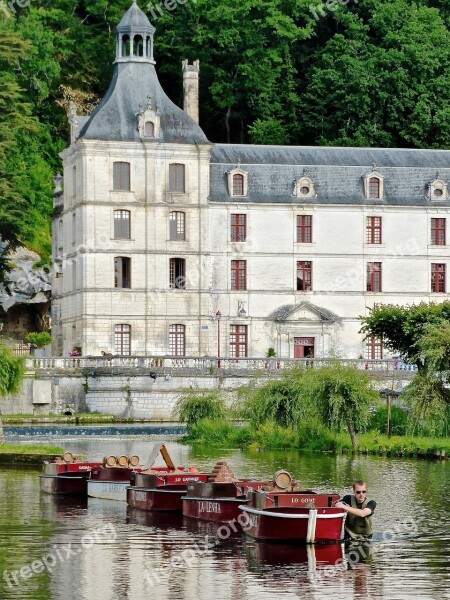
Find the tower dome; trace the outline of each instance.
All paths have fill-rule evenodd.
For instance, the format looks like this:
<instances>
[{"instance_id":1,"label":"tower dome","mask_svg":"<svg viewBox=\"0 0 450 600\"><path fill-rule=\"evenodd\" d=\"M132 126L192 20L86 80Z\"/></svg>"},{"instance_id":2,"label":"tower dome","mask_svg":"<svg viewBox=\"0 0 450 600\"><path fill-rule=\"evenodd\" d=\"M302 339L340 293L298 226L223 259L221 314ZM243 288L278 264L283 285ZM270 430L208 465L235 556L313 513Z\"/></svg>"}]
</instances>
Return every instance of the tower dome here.
<instances>
[{"instance_id":1,"label":"tower dome","mask_svg":"<svg viewBox=\"0 0 450 600\"><path fill-rule=\"evenodd\" d=\"M145 13L138 6L135 0L133 0L132 5L123 16L117 28L116 47L116 63L125 62L145 62L155 64L153 56L153 39L155 30Z\"/></svg>"}]
</instances>

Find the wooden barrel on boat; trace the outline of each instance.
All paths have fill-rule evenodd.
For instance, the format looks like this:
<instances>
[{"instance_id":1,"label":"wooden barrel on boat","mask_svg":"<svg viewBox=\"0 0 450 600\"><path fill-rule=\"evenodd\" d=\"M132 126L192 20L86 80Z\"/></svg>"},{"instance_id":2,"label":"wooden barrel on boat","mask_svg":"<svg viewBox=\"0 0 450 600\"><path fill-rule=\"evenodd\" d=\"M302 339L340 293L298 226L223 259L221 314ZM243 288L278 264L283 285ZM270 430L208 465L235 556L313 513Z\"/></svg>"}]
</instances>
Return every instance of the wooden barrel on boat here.
<instances>
[{"instance_id":1,"label":"wooden barrel on boat","mask_svg":"<svg viewBox=\"0 0 450 600\"><path fill-rule=\"evenodd\" d=\"M124 455L122 455L117 458L117 464L122 467L127 467L128 465L128 457Z\"/></svg>"},{"instance_id":2,"label":"wooden barrel on boat","mask_svg":"<svg viewBox=\"0 0 450 600\"><path fill-rule=\"evenodd\" d=\"M132 466L137 466L140 464L140 460L139 456L135 455L134 455L130 457L128 461L128 465L134 467Z\"/></svg>"},{"instance_id":3,"label":"wooden barrel on boat","mask_svg":"<svg viewBox=\"0 0 450 600\"><path fill-rule=\"evenodd\" d=\"M74 460L74 455L70 452L65 452L63 456L64 461L67 463L73 463L75 459Z\"/></svg>"},{"instance_id":4,"label":"wooden barrel on boat","mask_svg":"<svg viewBox=\"0 0 450 600\"><path fill-rule=\"evenodd\" d=\"M288 472L284 470L280 470L275 473L274 480L274 482L277 487L281 489L285 489L289 487L291 485L292 481L292 477L289 472Z\"/></svg>"},{"instance_id":5,"label":"wooden barrel on boat","mask_svg":"<svg viewBox=\"0 0 450 600\"><path fill-rule=\"evenodd\" d=\"M113 455L109 455L111 456L105 456L103 460L103 462L104 466L109 467L115 466L117 461L116 457Z\"/></svg>"}]
</instances>

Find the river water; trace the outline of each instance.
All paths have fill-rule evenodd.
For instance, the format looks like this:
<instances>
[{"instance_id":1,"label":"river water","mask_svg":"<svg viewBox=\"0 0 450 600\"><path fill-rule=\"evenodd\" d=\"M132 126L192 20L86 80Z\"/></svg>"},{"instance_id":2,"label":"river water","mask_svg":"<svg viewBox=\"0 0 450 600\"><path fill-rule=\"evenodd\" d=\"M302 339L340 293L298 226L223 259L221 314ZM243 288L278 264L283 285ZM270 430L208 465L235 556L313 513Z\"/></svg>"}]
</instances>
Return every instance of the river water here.
<instances>
[{"instance_id":1,"label":"river water","mask_svg":"<svg viewBox=\"0 0 450 600\"><path fill-rule=\"evenodd\" d=\"M449 463L359 456L316 454L287 451L266 452L200 449L170 442L166 445L178 465L194 465L209 471L218 459L225 458L238 476L267 478L283 467L304 485L318 490L348 493L353 479L365 478L370 497L378 502L374 517L375 537L370 546L349 549L340 544L314 548L255 542L241 534L177 516L152 514L128 509L125 503L92 499L76 502L39 494L38 469L0 468L0 598L32 600L257 600L306 598L317 599L449 599L449 575L450 523L448 493ZM108 454L138 454L144 462L156 440L142 437L74 437L50 440L73 452L86 454L90 459L99 459Z\"/></svg>"}]
</instances>

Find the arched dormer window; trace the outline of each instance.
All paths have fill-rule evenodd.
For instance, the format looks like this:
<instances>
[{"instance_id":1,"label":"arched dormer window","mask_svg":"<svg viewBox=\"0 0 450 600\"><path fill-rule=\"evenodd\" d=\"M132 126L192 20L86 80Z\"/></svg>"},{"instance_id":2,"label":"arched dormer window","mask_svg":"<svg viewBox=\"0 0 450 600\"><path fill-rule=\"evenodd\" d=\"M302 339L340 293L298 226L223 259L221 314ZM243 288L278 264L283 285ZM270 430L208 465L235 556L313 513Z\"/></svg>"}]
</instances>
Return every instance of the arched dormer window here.
<instances>
[{"instance_id":1,"label":"arched dormer window","mask_svg":"<svg viewBox=\"0 0 450 600\"><path fill-rule=\"evenodd\" d=\"M445 201L449 199L448 187L447 183L443 180L438 178L428 183L428 188L426 196L427 199L433 201Z\"/></svg>"},{"instance_id":2,"label":"arched dormer window","mask_svg":"<svg viewBox=\"0 0 450 600\"><path fill-rule=\"evenodd\" d=\"M147 138L158 138L160 129L160 114L158 109L154 110L152 103L152 99L149 95L147 98L147 107L137 114L138 120L138 128L139 134L142 139Z\"/></svg>"},{"instance_id":3,"label":"arched dormer window","mask_svg":"<svg viewBox=\"0 0 450 600\"><path fill-rule=\"evenodd\" d=\"M314 197L317 195L315 191L315 185L312 179L308 177L304 176L294 180L294 188L293 195L300 197L307 198Z\"/></svg>"},{"instance_id":4,"label":"arched dormer window","mask_svg":"<svg viewBox=\"0 0 450 600\"><path fill-rule=\"evenodd\" d=\"M227 173L228 183L228 192L230 196L235 197L243 197L247 196L248 192L248 173L239 167Z\"/></svg>"},{"instance_id":5,"label":"arched dormer window","mask_svg":"<svg viewBox=\"0 0 450 600\"><path fill-rule=\"evenodd\" d=\"M371 200L382 200L384 193L384 176L379 173L375 171L370 172L364 178L364 190L366 199Z\"/></svg>"},{"instance_id":6,"label":"arched dormer window","mask_svg":"<svg viewBox=\"0 0 450 600\"><path fill-rule=\"evenodd\" d=\"M144 125L144 137L154 137L154 128L155 130L154 123L151 121L146 121Z\"/></svg>"}]
</instances>

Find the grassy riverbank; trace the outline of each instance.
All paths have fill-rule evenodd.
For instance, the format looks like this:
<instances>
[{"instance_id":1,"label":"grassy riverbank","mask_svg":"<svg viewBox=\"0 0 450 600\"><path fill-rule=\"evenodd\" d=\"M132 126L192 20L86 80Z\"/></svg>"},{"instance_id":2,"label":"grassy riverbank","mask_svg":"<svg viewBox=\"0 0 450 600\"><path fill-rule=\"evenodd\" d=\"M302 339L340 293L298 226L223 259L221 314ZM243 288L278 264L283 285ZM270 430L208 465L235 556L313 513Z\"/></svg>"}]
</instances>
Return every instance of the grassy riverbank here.
<instances>
[{"instance_id":1,"label":"grassy riverbank","mask_svg":"<svg viewBox=\"0 0 450 600\"><path fill-rule=\"evenodd\" d=\"M52 461L57 455L61 455L64 453L64 449L58 446L38 445L21 445L4 443L0 445L0 464L7 465L11 464L12 465L18 464L35 465L41 466L44 461Z\"/></svg>"},{"instance_id":2,"label":"grassy riverbank","mask_svg":"<svg viewBox=\"0 0 450 600\"><path fill-rule=\"evenodd\" d=\"M225 420L213 420L203 419L190 427L189 434L180 440L187 443L229 448L253 447L263 449L290 449L294 448L303 450L329 452L354 452L349 434L345 433L335 433L318 424L310 423L300 424L297 428L283 427L274 423L266 423L256 428L248 426L237 426ZM358 434L358 446L355 452L371 454L393 456L428 457L438 456L446 457L450 456L450 437L389 436L372 431L365 433Z\"/></svg>"}]
</instances>

